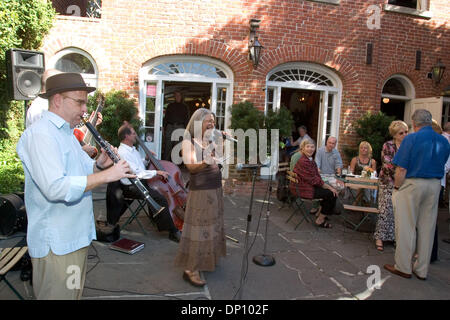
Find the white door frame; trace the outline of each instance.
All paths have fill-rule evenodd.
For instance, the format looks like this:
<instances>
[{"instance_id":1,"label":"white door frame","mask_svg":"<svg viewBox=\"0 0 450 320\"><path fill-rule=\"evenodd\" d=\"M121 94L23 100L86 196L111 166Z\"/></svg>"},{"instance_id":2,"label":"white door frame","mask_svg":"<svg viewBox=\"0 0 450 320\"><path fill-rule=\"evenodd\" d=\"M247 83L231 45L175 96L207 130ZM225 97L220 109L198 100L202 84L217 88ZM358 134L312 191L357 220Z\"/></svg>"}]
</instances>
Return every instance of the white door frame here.
<instances>
[{"instance_id":1,"label":"white door frame","mask_svg":"<svg viewBox=\"0 0 450 320\"><path fill-rule=\"evenodd\" d=\"M268 73L266 80L266 96L269 88L274 88L274 98L273 105L274 111L280 109L281 93L281 88L290 88L317 91L320 91L321 96L321 100L319 112L319 122L317 136L317 147L319 147L323 144L326 133L326 124L328 108L328 97L330 93L334 94L332 121L330 131L330 135L337 137L338 141L341 104L342 90L343 86L339 76L329 69L323 66L311 63L287 63L276 67ZM319 85L311 82L292 79L291 81L269 81L269 78L275 73L282 70L287 70L290 69L301 69L316 72L328 78L333 84L333 86ZM265 113L267 112L268 102L266 97Z\"/></svg>"},{"instance_id":2,"label":"white door frame","mask_svg":"<svg viewBox=\"0 0 450 320\"><path fill-rule=\"evenodd\" d=\"M232 103L233 91L233 74L230 68L225 64L217 60L211 58L185 55L176 55L174 56L166 56L154 59L143 65L139 72L139 114L141 119L145 119L146 103L146 93L147 83L152 82L157 84L156 93L154 126L155 130L153 143L146 142L148 148L156 153L159 159L161 156L161 140L162 134L161 130L163 119L162 115L163 105L163 81L188 82L199 82L211 84L211 111L215 112L217 105L217 87L223 87L227 88L225 113L225 128L229 127L231 115L228 110ZM172 62L196 63L213 66L221 70L225 74L226 78L215 78L193 73L161 74L149 74L150 70L159 65ZM227 169L223 174L227 177Z\"/></svg>"}]
</instances>

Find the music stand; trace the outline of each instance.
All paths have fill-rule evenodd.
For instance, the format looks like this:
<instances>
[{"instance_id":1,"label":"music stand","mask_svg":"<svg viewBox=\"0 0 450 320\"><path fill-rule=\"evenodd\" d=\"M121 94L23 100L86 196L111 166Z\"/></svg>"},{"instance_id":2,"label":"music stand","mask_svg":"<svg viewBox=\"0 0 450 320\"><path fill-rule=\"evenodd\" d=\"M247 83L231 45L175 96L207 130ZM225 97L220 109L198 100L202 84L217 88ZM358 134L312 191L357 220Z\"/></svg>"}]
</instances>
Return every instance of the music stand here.
<instances>
[{"instance_id":1,"label":"music stand","mask_svg":"<svg viewBox=\"0 0 450 320\"><path fill-rule=\"evenodd\" d=\"M266 218L265 234L264 239L264 245L263 254L259 255L253 257L253 262L258 265L263 266L271 266L275 264L275 260L273 256L266 254L267 240L267 236L268 226L270 211L269 207L270 205L270 197L272 190L272 184L271 186L272 179L272 175L270 175L269 186L269 193L267 205Z\"/></svg>"}]
</instances>

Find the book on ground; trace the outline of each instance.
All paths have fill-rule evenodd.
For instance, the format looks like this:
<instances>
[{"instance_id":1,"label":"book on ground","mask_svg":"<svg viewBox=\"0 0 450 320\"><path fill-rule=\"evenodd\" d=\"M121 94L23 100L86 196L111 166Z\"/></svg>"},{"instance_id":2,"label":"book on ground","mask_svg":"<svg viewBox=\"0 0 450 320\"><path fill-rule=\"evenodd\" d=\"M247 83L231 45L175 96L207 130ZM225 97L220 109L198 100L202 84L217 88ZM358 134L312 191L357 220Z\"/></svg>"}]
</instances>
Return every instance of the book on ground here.
<instances>
[{"instance_id":1,"label":"book on ground","mask_svg":"<svg viewBox=\"0 0 450 320\"><path fill-rule=\"evenodd\" d=\"M110 249L130 254L133 254L139 251L144 248L144 243L125 238L123 238L114 242L110 245Z\"/></svg>"}]
</instances>

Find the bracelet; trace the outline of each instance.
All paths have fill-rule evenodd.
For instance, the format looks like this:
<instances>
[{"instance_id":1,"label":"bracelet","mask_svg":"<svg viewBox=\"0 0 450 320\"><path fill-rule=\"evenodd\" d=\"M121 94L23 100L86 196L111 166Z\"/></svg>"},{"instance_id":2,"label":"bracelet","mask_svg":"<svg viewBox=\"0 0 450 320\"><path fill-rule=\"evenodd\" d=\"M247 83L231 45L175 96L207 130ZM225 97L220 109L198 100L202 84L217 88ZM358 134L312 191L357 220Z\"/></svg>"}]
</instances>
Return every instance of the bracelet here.
<instances>
[{"instance_id":1,"label":"bracelet","mask_svg":"<svg viewBox=\"0 0 450 320\"><path fill-rule=\"evenodd\" d=\"M100 167L97 162L95 162L96 168L101 171L105 169L101 167Z\"/></svg>"},{"instance_id":2,"label":"bracelet","mask_svg":"<svg viewBox=\"0 0 450 320\"><path fill-rule=\"evenodd\" d=\"M399 190L400 187L396 186L394 186L394 187L395 190Z\"/></svg>"}]
</instances>

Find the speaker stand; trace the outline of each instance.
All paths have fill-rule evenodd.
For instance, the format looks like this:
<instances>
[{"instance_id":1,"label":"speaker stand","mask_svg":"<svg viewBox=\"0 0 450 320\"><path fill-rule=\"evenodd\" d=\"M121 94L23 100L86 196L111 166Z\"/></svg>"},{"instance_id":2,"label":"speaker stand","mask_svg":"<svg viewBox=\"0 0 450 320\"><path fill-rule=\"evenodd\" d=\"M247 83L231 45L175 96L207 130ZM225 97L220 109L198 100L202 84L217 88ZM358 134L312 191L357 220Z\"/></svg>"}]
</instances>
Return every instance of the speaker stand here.
<instances>
[{"instance_id":1,"label":"speaker stand","mask_svg":"<svg viewBox=\"0 0 450 320\"><path fill-rule=\"evenodd\" d=\"M272 175L270 175L269 186L269 193L267 205L266 218L265 234L264 239L264 249L262 254L253 257L253 262L258 265L263 266L273 266L276 262L274 257L270 255L266 254L267 242L267 235L269 219L270 211L270 197L272 190Z\"/></svg>"}]
</instances>

